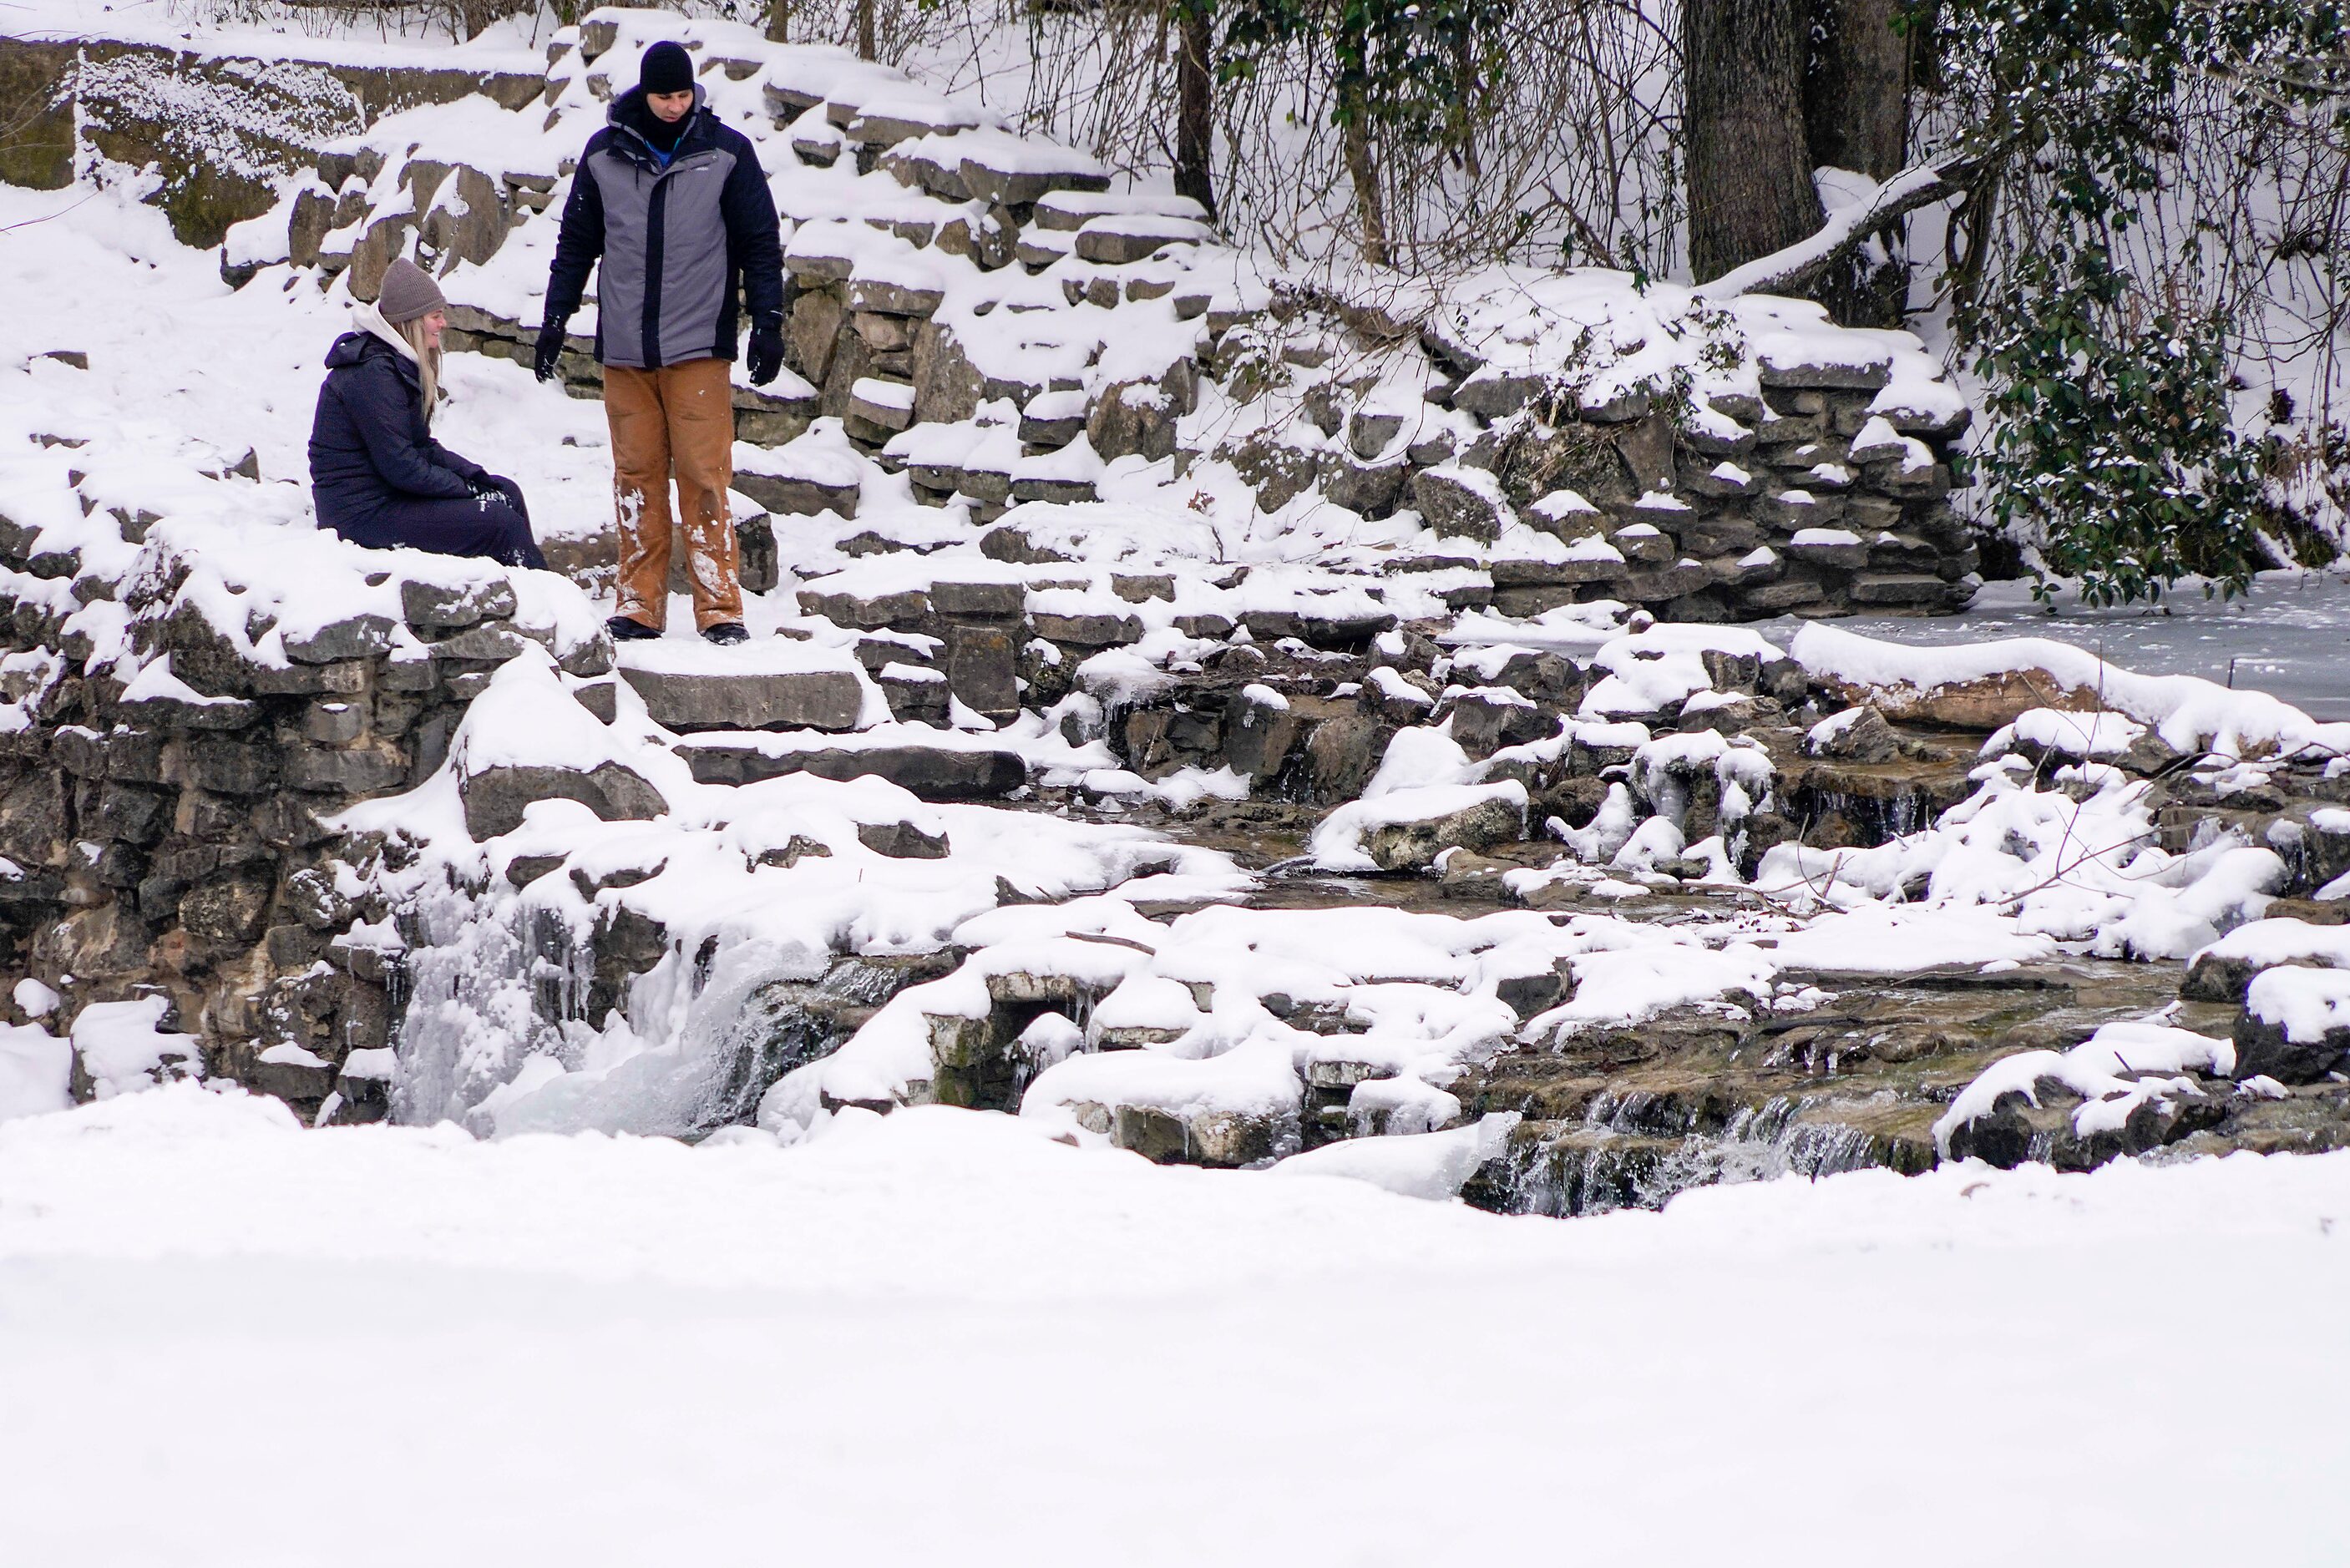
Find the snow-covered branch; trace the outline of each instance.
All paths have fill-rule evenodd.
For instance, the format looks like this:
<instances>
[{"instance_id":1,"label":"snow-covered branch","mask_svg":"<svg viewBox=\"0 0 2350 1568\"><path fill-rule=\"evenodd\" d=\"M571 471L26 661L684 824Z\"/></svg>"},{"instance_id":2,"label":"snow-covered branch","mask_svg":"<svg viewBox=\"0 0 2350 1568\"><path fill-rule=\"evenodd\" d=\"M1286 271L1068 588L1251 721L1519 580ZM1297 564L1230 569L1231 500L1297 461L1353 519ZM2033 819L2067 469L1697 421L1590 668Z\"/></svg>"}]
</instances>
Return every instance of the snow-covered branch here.
<instances>
[{"instance_id":1,"label":"snow-covered branch","mask_svg":"<svg viewBox=\"0 0 2350 1568\"><path fill-rule=\"evenodd\" d=\"M1799 243L1752 260L1698 287L1700 296L1720 300L1752 293L1784 293L1801 290L1865 242L1869 235L1908 212L1956 195L1984 161L1981 152L1971 149L1909 168L1878 184L1872 193L1833 211L1821 229Z\"/></svg>"}]
</instances>

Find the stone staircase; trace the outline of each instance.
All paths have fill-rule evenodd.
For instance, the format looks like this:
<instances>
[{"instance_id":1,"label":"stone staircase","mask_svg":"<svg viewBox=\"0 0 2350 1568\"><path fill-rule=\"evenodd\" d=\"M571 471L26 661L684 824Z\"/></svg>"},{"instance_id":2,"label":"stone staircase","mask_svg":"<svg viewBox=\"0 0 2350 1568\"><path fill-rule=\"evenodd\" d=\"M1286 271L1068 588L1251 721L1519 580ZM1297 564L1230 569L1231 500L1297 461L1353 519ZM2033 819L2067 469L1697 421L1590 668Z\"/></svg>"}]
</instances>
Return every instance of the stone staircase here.
<instances>
[{"instance_id":1,"label":"stone staircase","mask_svg":"<svg viewBox=\"0 0 2350 1568\"><path fill-rule=\"evenodd\" d=\"M1255 514L1281 514L1303 494L1375 524L1408 511L1426 525L1419 540L1326 557L1411 615L1488 607L1519 618L1595 598L1627 599L1676 620L1939 610L1965 601L1977 561L1947 455L1969 412L1924 354L1881 336L1838 335L1786 301L1722 309L1575 275L1536 290L1513 278L1468 283L1424 320L1401 303L1366 306L1268 282L1173 194L1114 191L1098 163L837 51L768 45L740 27L608 9L555 44L531 168L470 169L410 148L405 130L369 133L320 157L316 184L290 196L291 260L368 295L385 260L405 247L442 272L458 347L526 360L552 237L543 216L620 72L647 36L683 30L714 105L784 147L771 182L787 221L786 372L768 388L736 387L739 490L775 516L872 515L874 474L904 475L913 502L983 528L1012 506L1092 502L1111 465L1135 458L1164 486L1209 462L1246 486ZM598 385L584 314L565 362L566 385L585 397ZM869 549L908 548L905 522L876 516ZM745 528L748 559L763 572L773 524ZM1601 331L1617 360L1590 353Z\"/></svg>"},{"instance_id":2,"label":"stone staircase","mask_svg":"<svg viewBox=\"0 0 2350 1568\"><path fill-rule=\"evenodd\" d=\"M682 32L713 95L738 82L793 158L813 178L806 200L779 188L787 224L787 375L775 389L736 389L740 439L784 448L819 418L837 418L849 444L894 472L916 467L917 499L942 505L961 496L986 518L1019 499L1091 499L1095 464L1129 444L1089 425L1089 379L1109 332L1099 313L1154 300L1163 326L1207 317L1221 290L1195 264L1215 237L1195 202L1168 194L1112 194L1108 171L1087 154L1010 131L1000 119L833 49L768 46L743 29L608 8L550 46L547 122L582 139L615 88L607 57L632 58L639 32ZM294 263L348 273L354 293L369 295L383 265L405 244L448 271L457 346L527 360L536 327L502 308L501 249L542 210L570 162L559 157L550 171L480 170L412 158L395 175L382 151L362 147L321 157L317 186L293 197ZM830 508L854 516L855 486L785 466L746 475L745 493L779 512ZM1144 379L1165 382L1185 409L1204 343L1190 331L1159 334L1170 345ZM592 396L599 380L583 321L564 361L567 387ZM969 321L1000 312L1017 333L972 333ZM911 444L897 440L918 426L954 427ZM308 236L327 231L352 237L343 249ZM978 433L1008 428L1014 439L983 442ZM1054 460L1089 435L1090 449Z\"/></svg>"},{"instance_id":3,"label":"stone staircase","mask_svg":"<svg viewBox=\"0 0 2350 1568\"><path fill-rule=\"evenodd\" d=\"M979 738L967 739L918 726L885 724L849 735L819 735L798 731L778 734L725 732L699 734L681 741L677 749L700 784L744 784L800 773L840 782L865 776L879 777L929 801L1003 800L1019 794L1029 780L1029 771L1019 752Z\"/></svg>"},{"instance_id":4,"label":"stone staircase","mask_svg":"<svg viewBox=\"0 0 2350 1568\"><path fill-rule=\"evenodd\" d=\"M1341 298L1222 245L1194 203L1168 192L1127 190L1095 159L835 48L771 44L742 25L608 6L553 36L538 101L517 110L481 103L400 115L331 143L276 210L233 233L224 257L238 278L266 255L367 298L391 256L411 253L442 275L455 347L528 361L571 161L652 38L681 38L714 110L758 141L785 225L786 369L767 388L735 387L739 491L773 517L745 519L745 573L755 586L833 570L830 561L773 548L776 516L871 522L841 554L944 548L1016 505L1076 505L1101 498L1106 480L1211 522L1217 539L1264 529L1309 532L1325 570L1359 578L1401 618L1479 608L1523 618L1595 599L1625 600L1677 620L1945 611L1972 596L1978 560L1949 452L1970 411L1923 348L1898 334L1840 334L1810 305L1755 298L1718 303L1597 271L1379 282L1377 299ZM592 304L573 322L564 384L593 396ZM586 546L555 553L586 584L607 564ZM892 680L911 711L935 683L902 672Z\"/></svg>"},{"instance_id":5,"label":"stone staircase","mask_svg":"<svg viewBox=\"0 0 2350 1568\"><path fill-rule=\"evenodd\" d=\"M1018 751L949 728L948 698L963 691L978 696L1009 689L1010 635L986 621L957 627L957 639L899 635L861 639L847 650L812 659L802 642L766 639L740 649L714 649L681 639L619 646L617 676L641 699L651 720L680 737L674 748L698 783L738 785L797 773L839 781L869 775L885 779L926 800L1001 800L1023 789L1029 772Z\"/></svg>"}]
</instances>

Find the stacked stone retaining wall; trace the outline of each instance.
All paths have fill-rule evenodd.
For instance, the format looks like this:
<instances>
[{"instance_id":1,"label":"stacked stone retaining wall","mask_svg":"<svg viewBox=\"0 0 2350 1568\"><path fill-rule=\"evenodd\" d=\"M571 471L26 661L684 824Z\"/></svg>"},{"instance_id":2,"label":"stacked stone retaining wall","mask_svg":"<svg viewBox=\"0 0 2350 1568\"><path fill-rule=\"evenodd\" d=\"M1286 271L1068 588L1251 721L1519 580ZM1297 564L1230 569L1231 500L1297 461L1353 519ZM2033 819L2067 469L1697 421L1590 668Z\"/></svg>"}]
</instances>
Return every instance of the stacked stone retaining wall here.
<instances>
[{"instance_id":1,"label":"stacked stone retaining wall","mask_svg":"<svg viewBox=\"0 0 2350 1568\"><path fill-rule=\"evenodd\" d=\"M1377 569L1415 589L1440 579L1447 604L1527 617L1569 602L1619 598L1676 620L1950 611L1966 604L1979 580L1971 527L1950 503L1967 407L1943 386L1924 399L1892 385L1901 355L1824 327L1800 334L1808 350L1751 348L1732 330L1709 348L1755 366L1752 392L1691 391L1669 379L1594 399L1591 365L1504 369L1458 332L1299 287L1242 288L1197 210L1175 196L1108 192L1108 175L1078 152L982 128L951 99L910 108L921 90L886 73L779 69L739 46L689 39L705 81L723 85L764 72L759 102L799 165L889 174L903 193L840 220L816 206L788 213L785 379L775 389L735 389L738 439L778 449L832 416L856 451L911 480L918 502L965 507L981 524L1019 503L1094 500L1102 464L1136 456L1182 475L1203 460L1231 466L1270 514L1311 493L1375 522L1409 508L1432 528L1434 548L1398 552ZM515 234L550 216L571 166L521 170L408 158L353 142L328 149L286 207L288 259L368 297L391 255L411 252L450 279L454 346L528 363L536 326L469 299L471 270L501 264ZM1133 322L1130 337L1179 345L1162 369L1115 377L1046 351L1014 358L960 340L946 279L972 272L1036 279L1005 296L1045 344L1083 339L1044 325L1063 310ZM577 103L576 79L607 99L620 13L602 12L551 47L545 99ZM740 473L743 491L778 514L858 514L859 486L785 464ZM1250 410L1237 436L1186 430L1208 382ZM563 379L576 396L599 390L590 339L581 334L567 346ZM1513 547L1519 525L1556 536L1565 550ZM1423 411L1397 406L1398 382L1426 388ZM1673 329L1718 330L1700 310Z\"/></svg>"},{"instance_id":2,"label":"stacked stone retaining wall","mask_svg":"<svg viewBox=\"0 0 2350 1568\"><path fill-rule=\"evenodd\" d=\"M64 609L48 589L72 564L31 555L14 525L0 541L0 681L23 720L0 740L0 933L9 971L46 984L62 1000L45 1023L62 1031L88 1003L162 995L174 1026L204 1041L208 1069L313 1110L338 1088L355 1110L380 1112L384 1072L343 1073L353 1054L385 1047L399 1008L399 943L378 900L361 891L351 867L383 846L340 830L335 815L358 802L413 788L440 766L463 711L500 665L547 636L516 625L513 591L499 580L464 589L412 582L401 587L407 627L422 642L395 651L390 618L360 615L286 641L284 664L256 662L189 604L173 605L177 576L136 579L124 589L138 652L169 655L172 681L128 687L109 675L80 673L91 650L86 635L63 632ZM581 677L609 669L610 646L599 640L571 649L565 662ZM582 702L609 711L609 682L579 681Z\"/></svg>"},{"instance_id":3,"label":"stacked stone retaining wall","mask_svg":"<svg viewBox=\"0 0 2350 1568\"><path fill-rule=\"evenodd\" d=\"M323 147L400 109L484 94L512 109L543 90L541 78L522 73L244 56L102 37L67 41L0 36L0 180L38 189L62 189L93 156L135 170L153 167L163 182L151 200L164 210L179 240L195 246L219 245L231 225L268 212L285 176L311 163Z\"/></svg>"}]
</instances>

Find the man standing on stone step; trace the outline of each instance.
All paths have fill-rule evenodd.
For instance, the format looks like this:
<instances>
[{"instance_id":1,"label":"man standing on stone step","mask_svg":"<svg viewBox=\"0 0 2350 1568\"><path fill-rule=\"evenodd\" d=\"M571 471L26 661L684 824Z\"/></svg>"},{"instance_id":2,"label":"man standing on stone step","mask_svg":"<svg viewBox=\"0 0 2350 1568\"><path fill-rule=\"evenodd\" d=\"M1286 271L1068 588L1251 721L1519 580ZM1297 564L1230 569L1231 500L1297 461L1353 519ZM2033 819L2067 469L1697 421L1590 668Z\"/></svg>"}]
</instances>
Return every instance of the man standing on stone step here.
<instances>
[{"instance_id":1,"label":"man standing on stone step","mask_svg":"<svg viewBox=\"0 0 2350 1568\"><path fill-rule=\"evenodd\" d=\"M563 214L534 366L542 382L556 375L567 326L600 257L597 342L614 460L619 541L619 613L608 623L617 639L658 638L666 624L673 476L697 623L704 639L722 645L745 641L735 539L728 512L733 433L730 369L736 348L738 291L746 297L751 325L748 366L754 386L772 381L783 365L783 290L778 217L752 143L709 111L684 47L664 41L645 51L639 85L616 99L604 127L586 143Z\"/></svg>"}]
</instances>

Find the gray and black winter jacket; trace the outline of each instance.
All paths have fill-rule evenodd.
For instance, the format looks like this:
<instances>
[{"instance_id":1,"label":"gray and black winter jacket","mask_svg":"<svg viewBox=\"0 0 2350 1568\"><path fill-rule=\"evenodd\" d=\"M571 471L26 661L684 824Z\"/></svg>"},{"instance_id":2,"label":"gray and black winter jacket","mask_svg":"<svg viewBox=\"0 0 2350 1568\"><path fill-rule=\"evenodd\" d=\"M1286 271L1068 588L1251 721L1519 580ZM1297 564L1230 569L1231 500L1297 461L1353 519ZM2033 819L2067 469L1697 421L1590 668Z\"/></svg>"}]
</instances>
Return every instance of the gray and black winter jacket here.
<instances>
[{"instance_id":1,"label":"gray and black winter jacket","mask_svg":"<svg viewBox=\"0 0 2350 1568\"><path fill-rule=\"evenodd\" d=\"M547 295L546 322L563 323L577 310L599 256L597 358L604 365L652 369L699 358L736 357L738 287L746 299L753 324L780 330L785 305L777 214L752 143L741 133L720 123L697 86L694 106L665 163L654 138L665 140L637 87L619 96L582 154L563 214Z\"/></svg>"}]
</instances>

